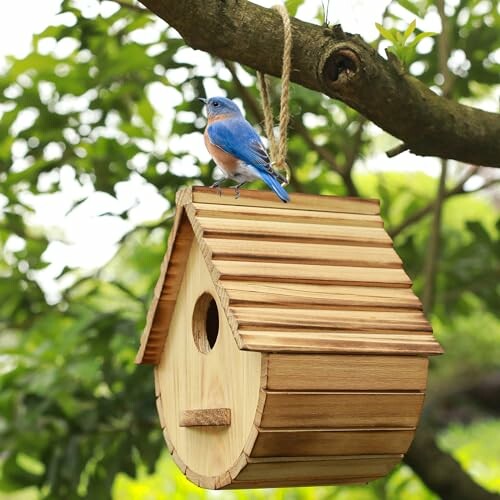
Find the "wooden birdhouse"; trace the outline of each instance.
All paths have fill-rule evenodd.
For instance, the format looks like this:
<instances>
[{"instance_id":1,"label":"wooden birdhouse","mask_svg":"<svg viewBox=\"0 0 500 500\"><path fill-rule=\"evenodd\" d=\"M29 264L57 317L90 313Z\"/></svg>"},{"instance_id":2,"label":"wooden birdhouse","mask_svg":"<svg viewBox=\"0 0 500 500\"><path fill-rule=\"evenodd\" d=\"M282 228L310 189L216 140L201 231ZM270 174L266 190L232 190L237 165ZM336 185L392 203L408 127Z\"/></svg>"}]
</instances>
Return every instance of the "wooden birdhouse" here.
<instances>
[{"instance_id":1,"label":"wooden birdhouse","mask_svg":"<svg viewBox=\"0 0 500 500\"><path fill-rule=\"evenodd\" d=\"M208 489L361 483L386 475L401 459L412 441L424 400L429 356L442 352L425 317L389 236L384 230L377 201L296 194L284 205L273 193L242 190L240 198L235 200L234 190L224 190L221 197L215 189L196 187L181 190L177 197L177 213L136 362L154 365L158 414L168 448L178 466L191 481Z\"/></svg>"}]
</instances>

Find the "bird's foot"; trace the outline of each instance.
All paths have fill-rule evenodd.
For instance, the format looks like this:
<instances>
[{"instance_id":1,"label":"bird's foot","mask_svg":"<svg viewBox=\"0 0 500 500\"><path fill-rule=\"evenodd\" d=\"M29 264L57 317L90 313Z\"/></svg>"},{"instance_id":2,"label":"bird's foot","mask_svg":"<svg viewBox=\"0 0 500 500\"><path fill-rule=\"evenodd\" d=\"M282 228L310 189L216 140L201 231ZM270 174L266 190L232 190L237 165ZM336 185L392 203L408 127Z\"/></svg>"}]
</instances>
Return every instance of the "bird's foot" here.
<instances>
[{"instance_id":1,"label":"bird's foot","mask_svg":"<svg viewBox=\"0 0 500 500\"><path fill-rule=\"evenodd\" d=\"M241 187L247 182L242 182L234 186L235 192L235 199L239 199L240 195L240 187Z\"/></svg>"},{"instance_id":2,"label":"bird's foot","mask_svg":"<svg viewBox=\"0 0 500 500\"><path fill-rule=\"evenodd\" d=\"M221 180L215 182L209 187L212 188L216 188L217 192L219 196L222 196L222 190L220 186L221 184L225 179L221 179Z\"/></svg>"}]
</instances>

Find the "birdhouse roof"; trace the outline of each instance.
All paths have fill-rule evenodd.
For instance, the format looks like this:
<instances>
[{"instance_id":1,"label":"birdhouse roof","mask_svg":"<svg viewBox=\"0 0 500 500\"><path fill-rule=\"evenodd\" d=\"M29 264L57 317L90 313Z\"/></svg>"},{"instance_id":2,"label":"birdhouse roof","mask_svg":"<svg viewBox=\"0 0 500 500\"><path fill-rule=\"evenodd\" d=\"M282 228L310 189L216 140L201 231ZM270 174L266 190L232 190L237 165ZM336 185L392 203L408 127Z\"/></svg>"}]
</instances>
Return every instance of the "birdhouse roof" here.
<instances>
[{"instance_id":1,"label":"birdhouse roof","mask_svg":"<svg viewBox=\"0 0 500 500\"><path fill-rule=\"evenodd\" d=\"M412 291L410 279L405 272L389 236L384 229L377 200L298 194L292 193L290 203L284 204L269 192L242 190L240 198L236 200L232 189L223 190L221 195L214 189L202 187L181 189L177 196L177 211L170 239L137 357L137 363L158 363L167 334L191 245L198 244L204 257L237 344L243 350L267 352L313 352L429 355L442 352L422 311L421 303Z\"/></svg>"}]
</instances>

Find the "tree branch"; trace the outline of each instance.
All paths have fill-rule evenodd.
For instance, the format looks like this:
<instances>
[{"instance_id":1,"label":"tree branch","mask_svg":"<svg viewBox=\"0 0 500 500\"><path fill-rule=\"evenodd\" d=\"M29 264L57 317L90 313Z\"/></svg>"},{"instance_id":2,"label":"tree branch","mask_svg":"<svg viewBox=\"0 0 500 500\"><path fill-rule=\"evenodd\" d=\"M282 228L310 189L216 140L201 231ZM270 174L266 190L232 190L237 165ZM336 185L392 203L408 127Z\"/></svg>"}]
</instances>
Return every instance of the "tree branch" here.
<instances>
[{"instance_id":1,"label":"tree branch","mask_svg":"<svg viewBox=\"0 0 500 500\"><path fill-rule=\"evenodd\" d=\"M315 151L318 156L329 165L331 169L342 177L343 177L343 170L339 164L338 164L334 154L327 148L316 143L309 132L304 125L301 119L295 119L293 125L294 123L294 130L302 137L304 141L311 150Z\"/></svg>"},{"instance_id":2,"label":"tree branch","mask_svg":"<svg viewBox=\"0 0 500 500\"><path fill-rule=\"evenodd\" d=\"M430 236L429 234L425 263L423 272L424 278L424 287L422 295L422 302L424 313L431 314L434 304L436 276L438 268L438 262L440 253L441 231L442 211L445 199L446 189L446 180L448 168L448 160L441 160L441 172L438 185L438 191L435 199L433 208L434 214L432 222Z\"/></svg>"},{"instance_id":3,"label":"tree branch","mask_svg":"<svg viewBox=\"0 0 500 500\"><path fill-rule=\"evenodd\" d=\"M423 273L424 275L424 287L422 295L422 303L425 314L430 314L433 309L435 301L435 293L437 274L439 267L439 259L441 243L441 229L442 213L445 199L446 189L446 180L448 169L448 160L442 158L441 163L441 171L438 185L438 189L434 205L434 211ZM438 67L443 77L442 92L444 97L448 97L452 91L454 80L454 76L448 66L448 59L450 55L450 23L445 12L445 0L437 0L437 8L441 22L442 29L438 39Z\"/></svg>"},{"instance_id":4,"label":"tree branch","mask_svg":"<svg viewBox=\"0 0 500 500\"><path fill-rule=\"evenodd\" d=\"M397 63L383 58L368 44L358 36L344 33L339 27L328 29L293 19L293 63L292 80L310 89L322 92L346 103L385 130L404 142L414 154L436 156L480 165L500 167L500 115L465 106L437 95L415 78L403 72ZM173 26L191 47L209 52L222 58L237 61L268 74L279 76L281 72L282 34L282 22L278 13L244 0L192 0L188 1L166 0L142 0L143 4Z\"/></svg>"},{"instance_id":5,"label":"tree branch","mask_svg":"<svg viewBox=\"0 0 500 500\"><path fill-rule=\"evenodd\" d=\"M500 411L500 406L498 395L500 388L500 372L496 371L472 380L458 381L454 377L450 387L445 388L438 392L427 396L426 407L411 447L403 460L419 475L425 479L426 485L438 494L442 499L459 500L500 500L500 495L485 490L472 479L450 455L440 450L435 443L435 435L437 431L448 426L452 422L465 421L469 422L477 418L483 418L485 413L489 415L498 415Z\"/></svg>"},{"instance_id":6,"label":"tree branch","mask_svg":"<svg viewBox=\"0 0 500 500\"><path fill-rule=\"evenodd\" d=\"M253 97L248 88L243 85L240 80L237 74L235 66L231 61L224 61L225 65L231 74L235 86L239 94L245 105L245 108L250 109L251 112L255 120L262 124L264 120L262 109L257 100Z\"/></svg>"},{"instance_id":7,"label":"tree branch","mask_svg":"<svg viewBox=\"0 0 500 500\"><path fill-rule=\"evenodd\" d=\"M402 143L390 149L386 152L387 157L392 158L404 152L409 150L409 148L406 144Z\"/></svg>"},{"instance_id":8,"label":"tree branch","mask_svg":"<svg viewBox=\"0 0 500 500\"><path fill-rule=\"evenodd\" d=\"M500 496L484 489L473 480L450 455L440 450L435 443L435 432L422 422L418 428L412 444L403 461L410 466L416 474L425 479L425 484L444 500L499 500Z\"/></svg>"},{"instance_id":9,"label":"tree branch","mask_svg":"<svg viewBox=\"0 0 500 500\"><path fill-rule=\"evenodd\" d=\"M479 191L488 188L493 184L497 183L500 179L493 179L487 182L475 189L469 191L465 191L464 186L467 181L472 177L477 174L480 168L479 166L475 166L467 172L461 180L451 189L446 191L443 198L446 199L459 194L466 194ZM429 214L434 210L435 204L435 200L434 200L412 214L400 224L393 228L388 230L389 234L393 239L403 231Z\"/></svg>"}]
</instances>

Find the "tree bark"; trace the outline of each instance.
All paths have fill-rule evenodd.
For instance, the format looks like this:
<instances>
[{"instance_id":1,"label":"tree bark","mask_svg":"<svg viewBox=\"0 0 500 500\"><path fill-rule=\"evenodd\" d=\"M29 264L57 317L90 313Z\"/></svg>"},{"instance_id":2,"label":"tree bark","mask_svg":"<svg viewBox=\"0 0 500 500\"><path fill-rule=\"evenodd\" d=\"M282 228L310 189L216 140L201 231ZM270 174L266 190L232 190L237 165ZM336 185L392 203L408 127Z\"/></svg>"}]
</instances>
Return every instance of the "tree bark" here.
<instances>
[{"instance_id":1,"label":"tree bark","mask_svg":"<svg viewBox=\"0 0 500 500\"><path fill-rule=\"evenodd\" d=\"M346 103L385 130L401 140L414 154L453 159L478 165L500 167L500 115L469 107L439 96L415 78L407 74L400 63L393 56L387 61L358 36L344 33L339 26L331 29L292 19L293 41L292 80L310 89L322 92ZM244 64L268 74L280 76L283 35L282 20L278 13L244 0L142 0L143 4L174 27L191 47L209 52L214 55Z\"/></svg>"},{"instance_id":2,"label":"tree bark","mask_svg":"<svg viewBox=\"0 0 500 500\"><path fill-rule=\"evenodd\" d=\"M453 422L469 423L477 419L496 418L500 413L500 401L498 397L500 389L500 371L494 371L476 378L463 380L454 379L449 387L442 387L439 391L427 396L425 409L414 440L404 460L422 479L428 487L438 494L443 500L500 500L500 495L486 490L474 481L451 456L438 448L435 441L436 433Z\"/></svg>"},{"instance_id":3,"label":"tree bark","mask_svg":"<svg viewBox=\"0 0 500 500\"><path fill-rule=\"evenodd\" d=\"M441 451L436 445L434 431L426 425L420 425L411 447L404 460L424 481L427 486L444 500L500 500L500 495L485 490L472 479L450 455Z\"/></svg>"}]
</instances>

